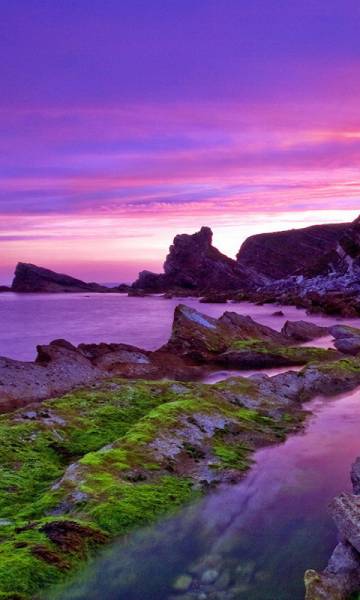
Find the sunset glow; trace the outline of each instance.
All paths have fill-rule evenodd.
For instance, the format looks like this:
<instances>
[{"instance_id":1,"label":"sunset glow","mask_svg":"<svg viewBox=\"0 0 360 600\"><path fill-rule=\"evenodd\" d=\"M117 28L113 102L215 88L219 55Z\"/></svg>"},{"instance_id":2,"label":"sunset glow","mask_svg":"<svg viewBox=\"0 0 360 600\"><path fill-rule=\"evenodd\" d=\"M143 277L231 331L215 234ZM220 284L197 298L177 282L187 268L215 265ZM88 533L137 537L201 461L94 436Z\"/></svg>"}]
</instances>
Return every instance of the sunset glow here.
<instances>
[{"instance_id":1,"label":"sunset glow","mask_svg":"<svg viewBox=\"0 0 360 600\"><path fill-rule=\"evenodd\" d=\"M358 110L360 97L359 38L358 34L359 4L315 1L297 6L281 1L269 12L269 3L259 0L248 4L229 0L225 8L218 3L171 2L123 2L61 3L61 7L47 9L39 1L3 2L4 29L1 33L1 54L8 58L0 66L1 80L5 90L0 99L0 242L0 281L8 283L17 260L33 262L86 278L104 281L130 281L142 267L159 270L174 234L193 231L205 223L213 228L215 245L233 257L246 237L254 233L328 222L351 221L360 211L360 118ZM20 76L14 82L14 69Z\"/></svg>"}]
</instances>

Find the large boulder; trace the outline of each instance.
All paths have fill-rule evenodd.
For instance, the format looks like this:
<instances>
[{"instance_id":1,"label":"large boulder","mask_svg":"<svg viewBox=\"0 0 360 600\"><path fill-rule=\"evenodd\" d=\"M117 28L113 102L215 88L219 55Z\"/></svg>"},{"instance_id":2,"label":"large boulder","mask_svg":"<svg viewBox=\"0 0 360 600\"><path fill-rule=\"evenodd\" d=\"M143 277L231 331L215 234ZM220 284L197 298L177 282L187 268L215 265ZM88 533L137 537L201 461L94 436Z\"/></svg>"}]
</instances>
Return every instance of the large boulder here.
<instances>
[{"instance_id":1,"label":"large boulder","mask_svg":"<svg viewBox=\"0 0 360 600\"><path fill-rule=\"evenodd\" d=\"M40 292L45 293L80 292L109 292L110 289L95 283L86 283L71 276L55 272L51 270L28 263L23 263L19 262L16 267L15 274L12 285L12 291L19 293L36 293Z\"/></svg>"},{"instance_id":2,"label":"large boulder","mask_svg":"<svg viewBox=\"0 0 360 600\"><path fill-rule=\"evenodd\" d=\"M191 360L202 362L211 362L218 359L219 355L227 351L236 340L245 340L253 338L281 343L286 341L280 333L270 328L257 323L250 317L231 312L226 312L218 319L211 317L181 303L175 309L172 333L169 341L164 348L168 352L177 354Z\"/></svg>"},{"instance_id":3,"label":"large boulder","mask_svg":"<svg viewBox=\"0 0 360 600\"><path fill-rule=\"evenodd\" d=\"M281 331L282 334L290 339L295 342L305 342L328 335L329 333L329 328L325 327L322 327L310 322L300 320L298 321L286 321Z\"/></svg>"},{"instance_id":4,"label":"large boulder","mask_svg":"<svg viewBox=\"0 0 360 600\"><path fill-rule=\"evenodd\" d=\"M172 333L171 338L164 348L168 352L181 356L186 360L202 363L214 363L241 369L301 365L311 361L335 360L339 355L336 351L313 348L290 347L289 339L273 329L256 322L250 317L227 311L218 319L213 318L185 305L179 305L175 311Z\"/></svg>"},{"instance_id":5,"label":"large boulder","mask_svg":"<svg viewBox=\"0 0 360 600\"><path fill-rule=\"evenodd\" d=\"M336 325L330 328L330 332L335 338L334 344L337 349L343 353L353 355L357 355L360 351L360 329L359 329L345 325Z\"/></svg>"}]
</instances>

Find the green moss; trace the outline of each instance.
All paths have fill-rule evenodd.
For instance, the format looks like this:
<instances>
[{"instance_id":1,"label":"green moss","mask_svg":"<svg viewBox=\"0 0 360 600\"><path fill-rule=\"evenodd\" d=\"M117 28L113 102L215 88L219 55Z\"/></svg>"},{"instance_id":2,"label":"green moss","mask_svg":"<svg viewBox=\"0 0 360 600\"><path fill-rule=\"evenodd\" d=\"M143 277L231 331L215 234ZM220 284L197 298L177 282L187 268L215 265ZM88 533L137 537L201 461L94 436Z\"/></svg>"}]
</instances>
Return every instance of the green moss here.
<instances>
[{"instance_id":1,"label":"green moss","mask_svg":"<svg viewBox=\"0 0 360 600\"><path fill-rule=\"evenodd\" d=\"M218 442L213 447L214 455L220 459L220 463L212 465L215 468L228 468L237 469L242 471L248 469L251 464L248 457L250 448L248 446L239 444L235 445L228 445Z\"/></svg>"},{"instance_id":2,"label":"green moss","mask_svg":"<svg viewBox=\"0 0 360 600\"><path fill-rule=\"evenodd\" d=\"M295 346L284 346L254 338L243 340L238 340L232 343L231 348L232 350L243 351L250 351L261 354L267 354L289 360L295 364L299 364L316 361L330 361L338 358L338 353L333 350L329 350L315 347Z\"/></svg>"},{"instance_id":3,"label":"green moss","mask_svg":"<svg viewBox=\"0 0 360 600\"><path fill-rule=\"evenodd\" d=\"M193 491L191 481L186 479L169 476L160 477L155 483L140 483L136 485L129 483L119 482L115 480L107 481L104 488L106 499L103 503L95 502L89 506L89 516L104 530L113 534L123 534L135 528L152 522L160 516L193 499L198 495Z\"/></svg>"},{"instance_id":4,"label":"green moss","mask_svg":"<svg viewBox=\"0 0 360 600\"><path fill-rule=\"evenodd\" d=\"M44 523L59 518L75 520L94 529L118 536L151 522L195 498L199 492L194 492L193 480L176 474L175 459L169 459L166 444L175 440L179 449L179 455L196 462L208 454L217 458L217 470L233 468L241 470L248 468L252 446L245 441L255 433L267 440L274 440L286 430L287 424L277 421L258 411L243 408L231 398L257 394L255 383L240 378L212 386L185 383L181 390L171 382L130 382L115 380L96 389L82 390L44 403L29 414L27 410L0 417L0 518L8 518L11 524L0 527L0 594L19 594L28 599L45 587L61 580L85 558L83 553L62 551L48 540L42 530ZM195 426L202 439L201 446L186 436ZM163 453L155 451L157 445L165 444ZM47 551L55 560L44 560ZM31 529L23 530L30 521Z\"/></svg>"}]
</instances>

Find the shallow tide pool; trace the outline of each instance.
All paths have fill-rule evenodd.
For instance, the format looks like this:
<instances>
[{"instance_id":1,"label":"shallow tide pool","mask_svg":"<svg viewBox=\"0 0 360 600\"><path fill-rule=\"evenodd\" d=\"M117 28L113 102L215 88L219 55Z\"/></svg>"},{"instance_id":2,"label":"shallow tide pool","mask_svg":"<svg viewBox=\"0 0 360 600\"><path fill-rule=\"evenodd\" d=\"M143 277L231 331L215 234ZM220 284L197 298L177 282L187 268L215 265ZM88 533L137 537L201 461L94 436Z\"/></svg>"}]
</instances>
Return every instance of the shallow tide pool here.
<instances>
[{"instance_id":1,"label":"shallow tide pool","mask_svg":"<svg viewBox=\"0 0 360 600\"><path fill-rule=\"evenodd\" d=\"M319 398L307 405L313 412L302 433L291 435L284 443L259 450L255 456L255 464L241 483L216 490L200 502L152 528L140 531L117 543L100 558L70 586L52 597L63 600L171 600L205 599L227 600L302 600L304 596L303 575L307 568L323 569L336 542L336 532L327 511L328 502L338 493L350 487L349 471L351 464L360 453L360 389L354 392L332 398ZM174 589L181 584L189 589L185 592Z\"/></svg>"}]
</instances>

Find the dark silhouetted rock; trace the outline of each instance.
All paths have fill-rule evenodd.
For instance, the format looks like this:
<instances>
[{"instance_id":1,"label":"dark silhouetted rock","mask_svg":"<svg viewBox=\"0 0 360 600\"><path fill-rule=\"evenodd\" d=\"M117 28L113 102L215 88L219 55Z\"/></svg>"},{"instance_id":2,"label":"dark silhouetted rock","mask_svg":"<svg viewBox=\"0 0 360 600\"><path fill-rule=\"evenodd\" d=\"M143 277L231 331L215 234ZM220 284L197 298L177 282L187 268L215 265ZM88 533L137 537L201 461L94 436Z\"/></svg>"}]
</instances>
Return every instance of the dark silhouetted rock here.
<instances>
[{"instance_id":1,"label":"dark silhouetted rock","mask_svg":"<svg viewBox=\"0 0 360 600\"><path fill-rule=\"evenodd\" d=\"M207 227L202 227L201 230L191 235L185 234L177 235L174 240L164 264L164 273L159 275L146 271L142 271L133 286L135 288L155 292L187 291L188 295L192 293L198 294L200 292L213 293L250 287L263 281L249 270L239 266L236 261L224 255L212 245L212 230Z\"/></svg>"},{"instance_id":2,"label":"dark silhouetted rock","mask_svg":"<svg viewBox=\"0 0 360 600\"><path fill-rule=\"evenodd\" d=\"M317 262L321 256L325 255L335 248L340 239L344 236L350 224L342 224L317 225L306 228L254 235L246 239L242 245L237 255L237 261L240 266L253 269L258 273L274 279L281 279L293 275L299 275L305 272L309 267Z\"/></svg>"},{"instance_id":3,"label":"dark silhouetted rock","mask_svg":"<svg viewBox=\"0 0 360 600\"><path fill-rule=\"evenodd\" d=\"M15 276L12 285L12 291L20 293L36 293L40 292L45 293L78 292L110 292L112 289L93 283L86 283L80 280L64 274L57 273L48 269L31 264L19 262L15 271Z\"/></svg>"},{"instance_id":4,"label":"dark silhouetted rock","mask_svg":"<svg viewBox=\"0 0 360 600\"><path fill-rule=\"evenodd\" d=\"M6 286L2 285L1 287L0 285L0 293L6 292L10 292L12 291L11 287Z\"/></svg>"}]
</instances>

